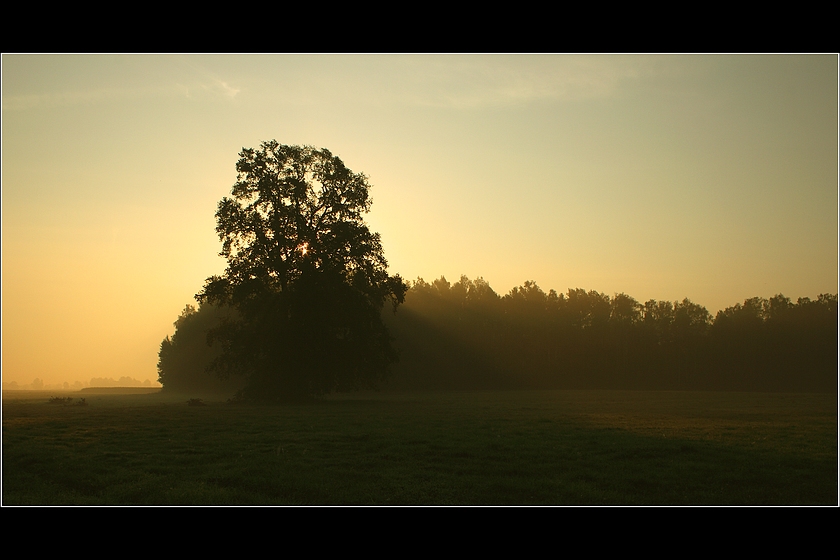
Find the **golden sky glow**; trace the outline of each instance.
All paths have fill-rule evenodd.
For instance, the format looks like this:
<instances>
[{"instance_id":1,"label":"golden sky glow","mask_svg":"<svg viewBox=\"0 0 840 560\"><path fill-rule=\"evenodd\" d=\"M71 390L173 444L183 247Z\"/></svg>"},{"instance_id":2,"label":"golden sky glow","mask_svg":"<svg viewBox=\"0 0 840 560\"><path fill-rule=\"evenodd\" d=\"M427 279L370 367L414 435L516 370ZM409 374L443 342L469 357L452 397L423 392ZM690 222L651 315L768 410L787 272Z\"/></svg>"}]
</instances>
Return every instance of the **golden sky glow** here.
<instances>
[{"instance_id":1,"label":"golden sky glow","mask_svg":"<svg viewBox=\"0 0 840 560\"><path fill-rule=\"evenodd\" d=\"M750 297L783 294L793 298L837 291L838 273L838 59L836 55L774 56L472 56L320 55L250 56L2 55L2 273L3 381L86 382L93 377L156 379L157 350L178 315L208 277L223 270L214 218L216 204L233 186L238 151L266 140L328 148L354 171L369 175L374 203L367 222L380 233L391 270L410 280L483 276L500 295L527 280L561 291L578 287L607 293L624 292L640 300L689 298L714 312Z\"/></svg>"}]
</instances>

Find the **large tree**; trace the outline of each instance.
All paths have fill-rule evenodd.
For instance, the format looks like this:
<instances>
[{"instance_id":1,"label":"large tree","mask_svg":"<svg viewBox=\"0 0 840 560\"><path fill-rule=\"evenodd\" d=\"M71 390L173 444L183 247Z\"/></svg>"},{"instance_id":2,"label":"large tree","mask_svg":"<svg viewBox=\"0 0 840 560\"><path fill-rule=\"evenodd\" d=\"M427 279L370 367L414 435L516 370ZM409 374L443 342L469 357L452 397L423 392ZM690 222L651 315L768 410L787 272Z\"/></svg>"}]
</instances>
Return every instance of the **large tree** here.
<instances>
[{"instance_id":1,"label":"large tree","mask_svg":"<svg viewBox=\"0 0 840 560\"><path fill-rule=\"evenodd\" d=\"M233 307L239 311L236 321L229 321L211 333L211 341L222 345L222 353L212 367L223 377L237 373L246 376L250 396L278 399L299 399L339 391L373 387L386 376L396 356L388 331L382 321L381 310L388 300L395 306L403 302L407 286L398 275L389 276L379 234L370 231L363 218L371 206L367 176L353 172L326 149L282 145L270 140L256 149L243 149L236 166L238 174L231 196L220 201L216 215L217 229L228 264L224 274L208 278L198 300Z\"/></svg>"}]
</instances>

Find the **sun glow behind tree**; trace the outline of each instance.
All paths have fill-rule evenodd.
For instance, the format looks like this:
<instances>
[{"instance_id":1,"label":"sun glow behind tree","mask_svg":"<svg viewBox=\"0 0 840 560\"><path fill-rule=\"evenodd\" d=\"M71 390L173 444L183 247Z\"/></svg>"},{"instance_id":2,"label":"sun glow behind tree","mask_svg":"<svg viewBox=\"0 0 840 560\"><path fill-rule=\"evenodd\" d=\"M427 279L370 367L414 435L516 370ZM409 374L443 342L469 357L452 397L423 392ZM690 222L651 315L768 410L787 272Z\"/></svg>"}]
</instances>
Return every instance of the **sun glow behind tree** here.
<instances>
[{"instance_id":1,"label":"sun glow behind tree","mask_svg":"<svg viewBox=\"0 0 840 560\"><path fill-rule=\"evenodd\" d=\"M211 367L221 376L242 375L246 380L245 396L251 398L291 400L323 395L332 391L373 387L388 375L389 364L396 359L389 334L379 315L385 302L402 303L407 287L398 275L389 275L379 235L370 231L362 218L371 208L367 178L348 169L341 160L325 149L283 145L271 140L254 149L243 149L236 167L238 174L231 196L219 201L216 228L228 266L223 275L209 278L198 298L202 302L235 308L238 316L210 332L210 337L224 348Z\"/></svg>"}]
</instances>

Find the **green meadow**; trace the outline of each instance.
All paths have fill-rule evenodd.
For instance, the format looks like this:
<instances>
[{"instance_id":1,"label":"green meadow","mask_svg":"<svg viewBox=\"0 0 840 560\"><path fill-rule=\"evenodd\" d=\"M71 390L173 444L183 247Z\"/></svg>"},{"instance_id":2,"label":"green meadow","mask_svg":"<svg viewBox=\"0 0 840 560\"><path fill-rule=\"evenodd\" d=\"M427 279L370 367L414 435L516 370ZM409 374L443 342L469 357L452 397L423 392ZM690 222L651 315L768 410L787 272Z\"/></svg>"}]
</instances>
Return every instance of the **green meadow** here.
<instances>
[{"instance_id":1,"label":"green meadow","mask_svg":"<svg viewBox=\"0 0 840 560\"><path fill-rule=\"evenodd\" d=\"M205 396L203 406L189 406L187 400L202 395L54 393L18 392L3 393L2 496L4 505L838 505L837 399L835 394L608 391L521 391L424 393L366 393L331 397L309 404L277 406L228 403ZM72 397L65 403L49 403L50 397Z\"/></svg>"}]
</instances>

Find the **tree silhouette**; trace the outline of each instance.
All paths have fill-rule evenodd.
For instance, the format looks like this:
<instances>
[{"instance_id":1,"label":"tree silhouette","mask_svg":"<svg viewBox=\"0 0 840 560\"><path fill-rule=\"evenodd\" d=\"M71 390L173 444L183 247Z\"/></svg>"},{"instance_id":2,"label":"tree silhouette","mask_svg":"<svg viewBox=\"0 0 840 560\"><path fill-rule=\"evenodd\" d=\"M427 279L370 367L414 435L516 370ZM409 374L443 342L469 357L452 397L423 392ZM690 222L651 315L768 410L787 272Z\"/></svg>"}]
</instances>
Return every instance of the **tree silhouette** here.
<instances>
[{"instance_id":1,"label":"tree silhouette","mask_svg":"<svg viewBox=\"0 0 840 560\"><path fill-rule=\"evenodd\" d=\"M222 380L213 377L208 373L207 368L214 358L218 357L221 348L209 348L207 342L208 332L214 328L222 321L232 317L232 310L211 305L202 305L197 309L192 305L187 305L174 324L175 332L171 337L167 336L161 343L158 365L159 381L167 392L187 392L203 394L212 393L224 393L231 394L241 387L241 380L234 379Z\"/></svg>"},{"instance_id":2,"label":"tree silhouette","mask_svg":"<svg viewBox=\"0 0 840 560\"><path fill-rule=\"evenodd\" d=\"M254 397L291 400L374 386L385 377L396 356L380 312L389 299L394 307L403 302L407 286L398 275L389 276L379 235L369 230L362 216L370 210L369 184L365 175L354 173L326 149L282 145L274 141L262 143L259 149L243 149L236 167L238 174L231 196L220 201L216 215L218 232L228 264L224 275L208 278L198 300L237 308L240 319L228 322L211 332L210 338L224 349L211 368L224 377L234 374L246 375L248 386L246 393Z\"/></svg>"}]
</instances>

